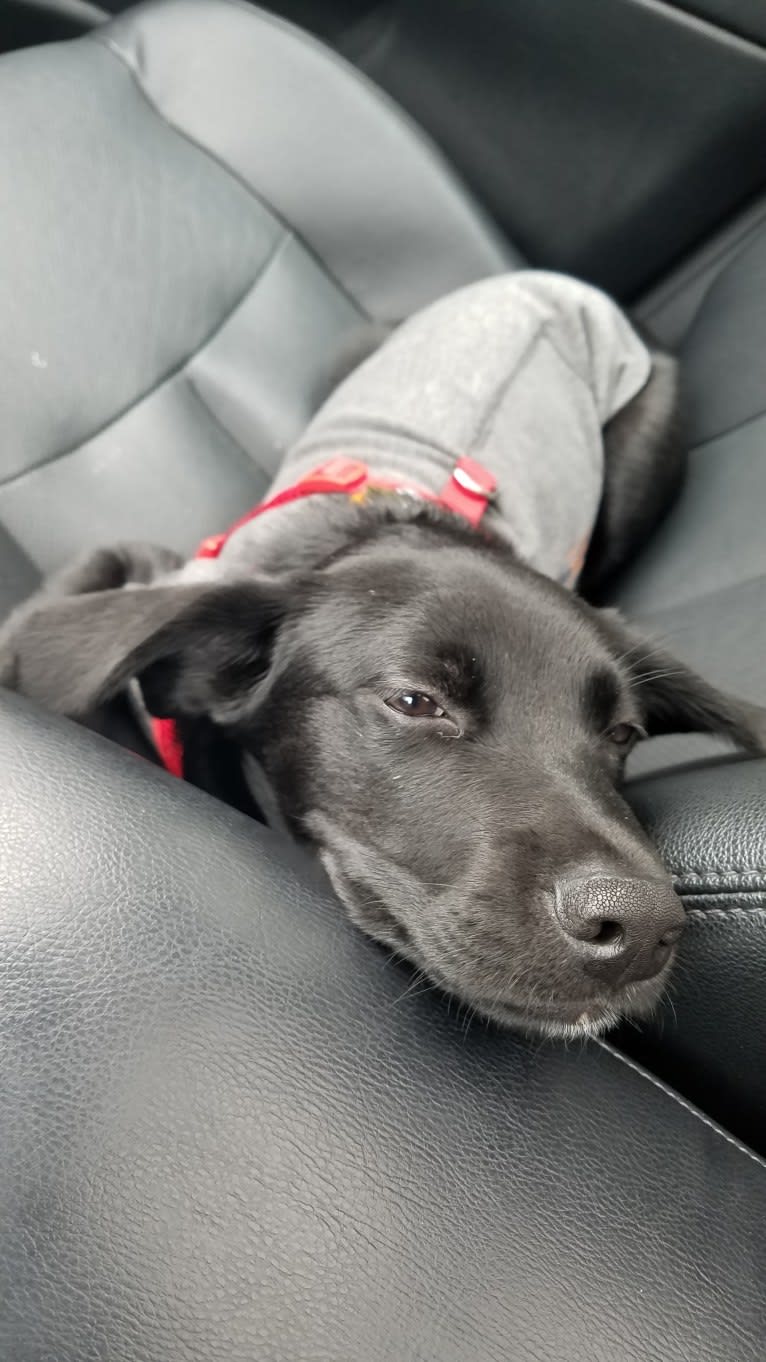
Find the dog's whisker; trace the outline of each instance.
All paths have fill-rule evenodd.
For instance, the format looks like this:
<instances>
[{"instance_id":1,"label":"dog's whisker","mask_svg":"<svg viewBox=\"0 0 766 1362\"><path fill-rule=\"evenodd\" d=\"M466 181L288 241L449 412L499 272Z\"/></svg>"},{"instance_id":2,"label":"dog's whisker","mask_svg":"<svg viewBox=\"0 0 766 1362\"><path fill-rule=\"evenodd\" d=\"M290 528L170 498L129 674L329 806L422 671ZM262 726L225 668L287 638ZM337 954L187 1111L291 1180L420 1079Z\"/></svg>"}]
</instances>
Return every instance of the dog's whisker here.
<instances>
[{"instance_id":1,"label":"dog's whisker","mask_svg":"<svg viewBox=\"0 0 766 1362\"><path fill-rule=\"evenodd\" d=\"M678 1023L678 1018L676 1008L671 993L669 984L664 987L660 996L660 1001L662 1005L667 1005L672 1013L674 1025L677 1029Z\"/></svg>"},{"instance_id":2,"label":"dog's whisker","mask_svg":"<svg viewBox=\"0 0 766 1362\"><path fill-rule=\"evenodd\" d=\"M462 1029L463 1039L463 1043L465 1043L471 1023L477 1012L477 1006L468 1004L466 1007L466 1013L464 1023Z\"/></svg>"},{"instance_id":3,"label":"dog's whisker","mask_svg":"<svg viewBox=\"0 0 766 1362\"><path fill-rule=\"evenodd\" d=\"M616 659L617 663L633 660L634 665L640 665L641 661L656 655L657 649L661 648L681 632L682 626L673 629L654 633L648 638L639 638L633 644L617 655ZM644 649L643 657L636 659L634 655Z\"/></svg>"},{"instance_id":4,"label":"dog's whisker","mask_svg":"<svg viewBox=\"0 0 766 1362\"><path fill-rule=\"evenodd\" d=\"M400 995L389 1005L393 1008L398 1006L407 999L413 999L422 996L430 991L436 990L439 986L434 982L430 980L424 970L418 970L412 980Z\"/></svg>"},{"instance_id":5,"label":"dog's whisker","mask_svg":"<svg viewBox=\"0 0 766 1362\"><path fill-rule=\"evenodd\" d=\"M634 684L644 684L662 679L681 676L684 673L679 669L667 669L635 675L632 679Z\"/></svg>"},{"instance_id":6,"label":"dog's whisker","mask_svg":"<svg viewBox=\"0 0 766 1362\"><path fill-rule=\"evenodd\" d=\"M440 986L437 983L425 981L422 987L409 992L405 995L408 999L412 1000L420 998L431 992L438 990Z\"/></svg>"},{"instance_id":7,"label":"dog's whisker","mask_svg":"<svg viewBox=\"0 0 766 1362\"><path fill-rule=\"evenodd\" d=\"M422 983L425 976L423 970L417 970L402 992L392 1001L391 1007L397 1006L405 999L412 994L415 989Z\"/></svg>"}]
</instances>

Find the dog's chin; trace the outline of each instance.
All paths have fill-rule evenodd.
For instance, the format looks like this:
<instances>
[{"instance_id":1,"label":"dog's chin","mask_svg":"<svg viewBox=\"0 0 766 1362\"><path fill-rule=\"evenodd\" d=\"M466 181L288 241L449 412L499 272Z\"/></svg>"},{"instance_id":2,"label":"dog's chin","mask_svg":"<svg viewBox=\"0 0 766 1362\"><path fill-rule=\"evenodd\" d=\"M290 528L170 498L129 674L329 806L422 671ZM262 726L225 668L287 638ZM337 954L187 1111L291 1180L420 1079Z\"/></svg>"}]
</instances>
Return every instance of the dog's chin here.
<instances>
[{"instance_id":1,"label":"dog's chin","mask_svg":"<svg viewBox=\"0 0 766 1362\"><path fill-rule=\"evenodd\" d=\"M542 1008L535 1005L491 1000L474 1006L479 1014L501 1026L523 1032L532 1037L555 1039L595 1038L612 1029L624 1019L649 1016L657 1006L663 993L668 970L663 970L661 975L626 986L616 994L602 1000L563 1002Z\"/></svg>"},{"instance_id":2,"label":"dog's chin","mask_svg":"<svg viewBox=\"0 0 766 1362\"><path fill-rule=\"evenodd\" d=\"M553 1011L544 1015L504 1004L494 1004L487 1007L483 1015L500 1026L521 1032L532 1038L559 1039L595 1038L611 1029L619 1023L623 1015L616 1005L589 1003L570 1019L568 1015L558 1015Z\"/></svg>"}]
</instances>

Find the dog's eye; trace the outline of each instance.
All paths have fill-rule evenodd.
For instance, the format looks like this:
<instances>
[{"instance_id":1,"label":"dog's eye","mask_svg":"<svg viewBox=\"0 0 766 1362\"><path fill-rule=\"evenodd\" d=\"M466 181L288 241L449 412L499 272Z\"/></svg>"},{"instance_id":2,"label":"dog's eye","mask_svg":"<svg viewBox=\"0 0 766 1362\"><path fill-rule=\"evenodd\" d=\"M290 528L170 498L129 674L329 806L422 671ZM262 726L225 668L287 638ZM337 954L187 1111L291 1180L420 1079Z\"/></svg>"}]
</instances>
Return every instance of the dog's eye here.
<instances>
[{"instance_id":1,"label":"dog's eye","mask_svg":"<svg viewBox=\"0 0 766 1362\"><path fill-rule=\"evenodd\" d=\"M638 738L647 736L638 724L627 722L618 722L608 730L607 737L618 748L625 749L633 744Z\"/></svg>"},{"instance_id":2,"label":"dog's eye","mask_svg":"<svg viewBox=\"0 0 766 1362\"><path fill-rule=\"evenodd\" d=\"M405 691L390 697L386 702L390 708L402 714L416 718L435 718L444 717L445 711L431 697L423 693L415 691Z\"/></svg>"}]
</instances>

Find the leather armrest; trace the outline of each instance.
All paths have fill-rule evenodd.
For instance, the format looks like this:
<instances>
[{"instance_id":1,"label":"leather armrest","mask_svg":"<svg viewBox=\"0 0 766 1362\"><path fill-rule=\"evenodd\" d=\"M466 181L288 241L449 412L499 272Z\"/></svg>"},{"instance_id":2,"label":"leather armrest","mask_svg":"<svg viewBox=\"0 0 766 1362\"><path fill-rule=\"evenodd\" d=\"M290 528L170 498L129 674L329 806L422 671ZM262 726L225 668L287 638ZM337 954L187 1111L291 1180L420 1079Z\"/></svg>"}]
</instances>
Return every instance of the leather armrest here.
<instances>
[{"instance_id":1,"label":"leather armrest","mask_svg":"<svg viewBox=\"0 0 766 1362\"><path fill-rule=\"evenodd\" d=\"M298 852L231 811L98 738L9 699L0 700L0 1065L1 1077L0 1354L17 1362L163 1362L197 1358L317 1362L317 1358L489 1362L537 1358L695 1358L695 1362L753 1362L761 1353L766 1165L659 1083L605 1046L539 1046L467 1021L434 992L411 989L409 976L348 926L322 880Z\"/></svg>"},{"instance_id":2,"label":"leather armrest","mask_svg":"<svg viewBox=\"0 0 766 1362\"><path fill-rule=\"evenodd\" d=\"M619 1043L732 1130L758 1148L766 1143L766 1008L763 1001L766 976L766 759L724 762L635 781L627 788L630 800L670 868L687 909L688 921L668 999L650 1023L623 1031Z\"/></svg>"}]
</instances>

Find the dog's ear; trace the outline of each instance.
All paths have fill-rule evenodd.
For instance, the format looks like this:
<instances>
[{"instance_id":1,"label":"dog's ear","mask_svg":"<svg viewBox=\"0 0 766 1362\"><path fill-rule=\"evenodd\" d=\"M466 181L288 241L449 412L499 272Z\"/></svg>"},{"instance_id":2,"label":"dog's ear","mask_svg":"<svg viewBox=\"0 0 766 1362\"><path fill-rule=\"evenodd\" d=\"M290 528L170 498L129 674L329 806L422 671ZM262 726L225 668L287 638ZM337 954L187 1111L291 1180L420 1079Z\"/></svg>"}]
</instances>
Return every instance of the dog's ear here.
<instances>
[{"instance_id":1,"label":"dog's ear","mask_svg":"<svg viewBox=\"0 0 766 1362\"><path fill-rule=\"evenodd\" d=\"M632 686L645 714L645 726L649 736L673 733L698 732L720 736L749 752L760 754L766 753L766 710L719 690L651 639L643 636L625 623L616 611L602 610L597 613L617 659L629 672Z\"/></svg>"},{"instance_id":2,"label":"dog's ear","mask_svg":"<svg viewBox=\"0 0 766 1362\"><path fill-rule=\"evenodd\" d=\"M294 585L286 576L231 584L188 584L102 591L53 599L44 597L0 638L0 683L25 695L49 709L73 717L82 717L116 696L134 676L141 679L145 702L151 713L165 717L205 713L223 722L235 716L237 702L266 670L272 638L287 609Z\"/></svg>"}]
</instances>

